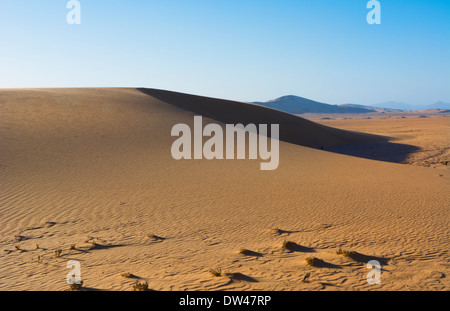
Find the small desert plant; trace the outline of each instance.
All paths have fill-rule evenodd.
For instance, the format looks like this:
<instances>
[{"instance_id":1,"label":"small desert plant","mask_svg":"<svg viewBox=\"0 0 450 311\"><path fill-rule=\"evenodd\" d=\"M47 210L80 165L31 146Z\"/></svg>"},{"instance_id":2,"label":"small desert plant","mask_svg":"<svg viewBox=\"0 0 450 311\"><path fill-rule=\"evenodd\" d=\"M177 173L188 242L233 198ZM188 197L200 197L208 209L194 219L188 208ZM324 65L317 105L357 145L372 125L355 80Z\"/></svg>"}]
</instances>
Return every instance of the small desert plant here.
<instances>
[{"instance_id":1,"label":"small desert plant","mask_svg":"<svg viewBox=\"0 0 450 311\"><path fill-rule=\"evenodd\" d=\"M76 291L81 289L83 284L83 282L82 280L79 284L75 283L71 284L69 284L69 290L72 291Z\"/></svg>"},{"instance_id":2,"label":"small desert plant","mask_svg":"<svg viewBox=\"0 0 450 311\"><path fill-rule=\"evenodd\" d=\"M19 245L15 245L15 249L18 251L22 250L21 249Z\"/></svg>"},{"instance_id":3,"label":"small desert plant","mask_svg":"<svg viewBox=\"0 0 450 311\"><path fill-rule=\"evenodd\" d=\"M293 248L297 247L297 243L290 241L284 241L282 245L282 248L285 249L295 249Z\"/></svg>"},{"instance_id":4,"label":"small desert plant","mask_svg":"<svg viewBox=\"0 0 450 311\"><path fill-rule=\"evenodd\" d=\"M69 248L69 250L73 250L76 249L76 245L75 244L71 244Z\"/></svg>"},{"instance_id":5,"label":"small desert plant","mask_svg":"<svg viewBox=\"0 0 450 311\"><path fill-rule=\"evenodd\" d=\"M222 276L222 270L219 268L215 269L211 269L209 270L210 274L214 277L218 277Z\"/></svg>"},{"instance_id":6,"label":"small desert plant","mask_svg":"<svg viewBox=\"0 0 450 311\"><path fill-rule=\"evenodd\" d=\"M136 291L147 291L148 289L148 283L146 282L141 282L143 283L138 282L133 285L133 290Z\"/></svg>"},{"instance_id":7,"label":"small desert plant","mask_svg":"<svg viewBox=\"0 0 450 311\"><path fill-rule=\"evenodd\" d=\"M15 235L15 240L19 242L22 241L27 240L28 238L24 236L19 235Z\"/></svg>"},{"instance_id":8,"label":"small desert plant","mask_svg":"<svg viewBox=\"0 0 450 311\"><path fill-rule=\"evenodd\" d=\"M147 236L148 238L153 240L160 241L164 240L166 239L162 237L154 234L148 234Z\"/></svg>"},{"instance_id":9,"label":"small desert plant","mask_svg":"<svg viewBox=\"0 0 450 311\"><path fill-rule=\"evenodd\" d=\"M124 272L126 273L122 273L121 276L125 278L130 278L132 274L128 272Z\"/></svg>"},{"instance_id":10,"label":"small desert plant","mask_svg":"<svg viewBox=\"0 0 450 311\"><path fill-rule=\"evenodd\" d=\"M275 234L281 234L282 232L282 230L277 227L275 228L270 229L271 232Z\"/></svg>"},{"instance_id":11,"label":"small desert plant","mask_svg":"<svg viewBox=\"0 0 450 311\"><path fill-rule=\"evenodd\" d=\"M41 261L41 257L39 254L37 257L37 262L40 263Z\"/></svg>"},{"instance_id":12,"label":"small desert plant","mask_svg":"<svg viewBox=\"0 0 450 311\"><path fill-rule=\"evenodd\" d=\"M445 161L441 163L443 164L441 165L447 166L449 161Z\"/></svg>"},{"instance_id":13,"label":"small desert plant","mask_svg":"<svg viewBox=\"0 0 450 311\"><path fill-rule=\"evenodd\" d=\"M314 257L309 257L305 259L305 260L307 264L307 265L315 267L322 265L323 265L324 261L321 259Z\"/></svg>"},{"instance_id":14,"label":"small desert plant","mask_svg":"<svg viewBox=\"0 0 450 311\"><path fill-rule=\"evenodd\" d=\"M92 241L94 238L90 236L87 236L87 239L83 242L86 243L93 243L93 241Z\"/></svg>"},{"instance_id":15,"label":"small desert plant","mask_svg":"<svg viewBox=\"0 0 450 311\"><path fill-rule=\"evenodd\" d=\"M343 250L341 247L336 253L338 255L342 255L346 257L351 257L357 254L355 253L357 252L353 251Z\"/></svg>"},{"instance_id":16,"label":"small desert plant","mask_svg":"<svg viewBox=\"0 0 450 311\"><path fill-rule=\"evenodd\" d=\"M61 257L62 250L60 249L56 250L55 251L55 256L56 258Z\"/></svg>"},{"instance_id":17,"label":"small desert plant","mask_svg":"<svg viewBox=\"0 0 450 311\"><path fill-rule=\"evenodd\" d=\"M36 245L36 249L40 249L39 245L37 243Z\"/></svg>"},{"instance_id":18,"label":"small desert plant","mask_svg":"<svg viewBox=\"0 0 450 311\"><path fill-rule=\"evenodd\" d=\"M244 255L248 255L252 253L251 251L247 249L241 248L239 251L239 253Z\"/></svg>"},{"instance_id":19,"label":"small desert plant","mask_svg":"<svg viewBox=\"0 0 450 311\"><path fill-rule=\"evenodd\" d=\"M308 280L311 275L311 273L309 272L307 273L306 273L302 280L303 284L304 283L308 282Z\"/></svg>"}]
</instances>

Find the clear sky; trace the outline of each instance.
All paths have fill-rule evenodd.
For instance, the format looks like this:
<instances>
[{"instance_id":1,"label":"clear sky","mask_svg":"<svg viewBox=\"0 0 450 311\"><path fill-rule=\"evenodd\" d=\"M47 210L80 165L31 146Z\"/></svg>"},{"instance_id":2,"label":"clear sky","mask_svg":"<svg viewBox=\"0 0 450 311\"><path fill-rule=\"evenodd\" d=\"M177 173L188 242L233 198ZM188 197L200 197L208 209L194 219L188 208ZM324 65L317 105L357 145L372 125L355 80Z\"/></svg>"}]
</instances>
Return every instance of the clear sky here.
<instances>
[{"instance_id":1,"label":"clear sky","mask_svg":"<svg viewBox=\"0 0 450 311\"><path fill-rule=\"evenodd\" d=\"M285 95L296 95L332 104L356 103L368 105L392 100L413 104L430 104L437 101L450 102L450 0L381 0L381 25L369 25L366 20L367 0L127 0L81 0L81 25L70 25L66 22L67 0L0 0L0 88L45 87L149 87L242 101L264 101Z\"/></svg>"}]
</instances>

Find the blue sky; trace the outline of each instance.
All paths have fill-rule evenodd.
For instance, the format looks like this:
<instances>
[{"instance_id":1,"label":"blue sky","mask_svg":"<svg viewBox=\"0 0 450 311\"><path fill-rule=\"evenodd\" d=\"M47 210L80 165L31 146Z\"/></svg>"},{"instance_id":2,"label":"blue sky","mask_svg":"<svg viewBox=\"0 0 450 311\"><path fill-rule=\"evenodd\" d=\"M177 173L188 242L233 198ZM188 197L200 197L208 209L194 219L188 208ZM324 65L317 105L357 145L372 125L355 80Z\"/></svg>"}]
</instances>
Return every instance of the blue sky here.
<instances>
[{"instance_id":1,"label":"blue sky","mask_svg":"<svg viewBox=\"0 0 450 311\"><path fill-rule=\"evenodd\" d=\"M450 1L396 0L381 0L381 25L369 25L366 21L367 10L365 0L278 0L141 0L81 0L81 25L70 25L66 23L67 0L0 0L0 88L46 87L149 87L243 101L264 101L289 94L297 95L332 104L355 103L368 105L392 100L417 105L441 101L450 102Z\"/></svg>"}]
</instances>

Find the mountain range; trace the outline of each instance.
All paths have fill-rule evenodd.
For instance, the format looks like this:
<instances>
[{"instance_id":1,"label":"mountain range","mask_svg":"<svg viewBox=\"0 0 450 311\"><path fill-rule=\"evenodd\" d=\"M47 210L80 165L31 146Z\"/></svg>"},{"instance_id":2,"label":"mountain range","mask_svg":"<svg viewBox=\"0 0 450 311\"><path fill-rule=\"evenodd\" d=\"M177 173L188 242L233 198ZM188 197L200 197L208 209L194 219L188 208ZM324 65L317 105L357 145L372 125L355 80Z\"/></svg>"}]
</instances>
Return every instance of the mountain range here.
<instances>
[{"instance_id":1,"label":"mountain range","mask_svg":"<svg viewBox=\"0 0 450 311\"><path fill-rule=\"evenodd\" d=\"M292 95L288 95L264 102L252 102L252 103L293 114L316 113L366 113L384 111L407 110L447 109L450 109L450 103L439 101L431 105L415 106L404 103L391 101L381 103L369 106L354 104L333 105L319 102L309 99Z\"/></svg>"}]
</instances>

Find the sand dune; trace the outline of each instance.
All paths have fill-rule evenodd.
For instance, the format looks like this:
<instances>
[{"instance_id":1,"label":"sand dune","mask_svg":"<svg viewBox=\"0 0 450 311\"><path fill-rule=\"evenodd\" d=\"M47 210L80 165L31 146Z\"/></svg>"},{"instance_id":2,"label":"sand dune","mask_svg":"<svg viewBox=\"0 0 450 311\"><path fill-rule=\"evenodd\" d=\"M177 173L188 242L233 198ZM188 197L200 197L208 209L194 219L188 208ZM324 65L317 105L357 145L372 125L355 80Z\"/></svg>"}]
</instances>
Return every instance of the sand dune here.
<instances>
[{"instance_id":1,"label":"sand dune","mask_svg":"<svg viewBox=\"0 0 450 311\"><path fill-rule=\"evenodd\" d=\"M131 290L136 280L145 280L153 290L449 290L449 171L369 160L325 151L316 148L352 143L384 140L388 137L339 130L259 106L158 90L122 88L94 89L31 89L0 90L0 290L66 290L67 260L80 260L84 289ZM229 123L280 123L280 165L276 171L259 171L259 160L174 160L169 152L174 138L170 136L172 126L178 123L192 124L195 114L202 114L206 121ZM380 259L383 265L380 285L371 285L366 282L366 259ZM307 266L305 259L312 256L323 259L325 264L318 267ZM359 256L347 257L335 253L340 248L357 252ZM289 249L281 248L284 240L296 242L299 246ZM220 267L223 276L213 278L208 271ZM310 275L306 283L301 281L309 271ZM61 256L55 257L56 250L62 250ZM120 276L128 271L130 278ZM243 255L239 249L249 249Z\"/></svg>"}]
</instances>

